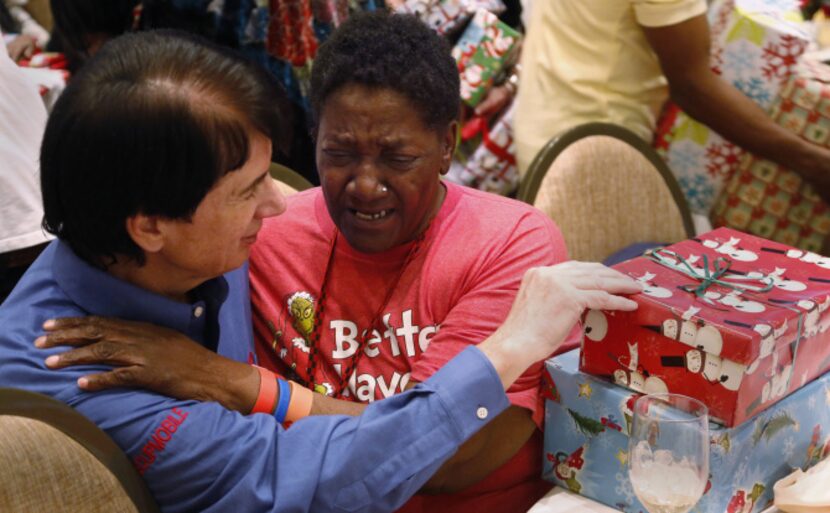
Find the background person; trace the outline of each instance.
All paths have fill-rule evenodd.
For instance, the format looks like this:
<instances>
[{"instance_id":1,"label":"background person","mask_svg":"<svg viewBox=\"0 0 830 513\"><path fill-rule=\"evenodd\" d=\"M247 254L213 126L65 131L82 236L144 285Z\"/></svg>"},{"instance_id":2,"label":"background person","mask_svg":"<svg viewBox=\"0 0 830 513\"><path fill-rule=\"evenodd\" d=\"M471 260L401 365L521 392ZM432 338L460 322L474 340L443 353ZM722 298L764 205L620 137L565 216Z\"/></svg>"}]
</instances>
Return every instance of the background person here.
<instances>
[{"instance_id":1,"label":"background person","mask_svg":"<svg viewBox=\"0 0 830 513\"><path fill-rule=\"evenodd\" d=\"M827 199L830 195L830 150L808 142L772 121L759 106L711 70L709 26L705 14L708 3L704 0L628 0L617 2L601 0L534 1L533 13L522 53L522 76L517 98L515 134L519 172L523 174L540 149L553 137L567 129L587 122L602 121L621 125L631 130L648 142L652 140L657 116L669 96L686 113L744 149L796 171Z\"/></svg>"},{"instance_id":2,"label":"background person","mask_svg":"<svg viewBox=\"0 0 830 513\"><path fill-rule=\"evenodd\" d=\"M34 260L50 237L40 227L43 211L39 185L39 148L47 117L46 109L39 95L37 85L28 79L7 53L3 38L0 36L0 164L0 239L0 304L6 298L30 263Z\"/></svg>"}]
</instances>

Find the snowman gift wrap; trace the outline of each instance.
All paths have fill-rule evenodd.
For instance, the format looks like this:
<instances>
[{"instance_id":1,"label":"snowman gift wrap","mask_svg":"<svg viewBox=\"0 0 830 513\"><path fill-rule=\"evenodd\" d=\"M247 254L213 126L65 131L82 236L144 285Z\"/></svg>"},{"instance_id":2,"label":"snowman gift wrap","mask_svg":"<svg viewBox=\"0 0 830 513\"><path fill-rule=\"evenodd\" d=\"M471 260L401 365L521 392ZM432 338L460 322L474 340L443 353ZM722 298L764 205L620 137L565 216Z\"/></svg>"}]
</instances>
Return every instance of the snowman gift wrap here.
<instances>
[{"instance_id":1,"label":"snowman gift wrap","mask_svg":"<svg viewBox=\"0 0 830 513\"><path fill-rule=\"evenodd\" d=\"M643 284L643 292L631 297L640 305L635 312L589 311L584 318L581 370L641 393L673 392L695 397L708 405L711 417L728 426L737 426L830 369L830 270L822 257L729 229L722 228L614 266Z\"/></svg>"}]
</instances>

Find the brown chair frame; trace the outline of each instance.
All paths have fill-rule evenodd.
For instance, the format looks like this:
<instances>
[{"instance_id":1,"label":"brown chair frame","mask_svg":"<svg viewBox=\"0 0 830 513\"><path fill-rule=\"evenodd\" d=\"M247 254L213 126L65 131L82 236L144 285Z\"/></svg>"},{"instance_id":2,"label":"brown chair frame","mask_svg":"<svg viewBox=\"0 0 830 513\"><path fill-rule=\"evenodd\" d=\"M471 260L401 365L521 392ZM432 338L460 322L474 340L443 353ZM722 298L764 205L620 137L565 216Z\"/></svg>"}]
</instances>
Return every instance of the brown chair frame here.
<instances>
[{"instance_id":1,"label":"brown chair frame","mask_svg":"<svg viewBox=\"0 0 830 513\"><path fill-rule=\"evenodd\" d=\"M621 126L609 123L593 122L574 127L551 139L539 152L533 160L521 182L517 194L517 199L533 205L544 177L550 168L554 160L569 146L577 141L587 137L596 136L606 136L618 139L639 151L659 172L675 201L680 212L686 235L690 238L695 235L694 225L688 204L675 177L665 162L650 145L631 131Z\"/></svg>"},{"instance_id":2,"label":"brown chair frame","mask_svg":"<svg viewBox=\"0 0 830 513\"><path fill-rule=\"evenodd\" d=\"M0 415L23 417L40 421L60 431L78 443L88 451L111 472L120 484L139 512L161 513L146 484L125 454L104 431L80 413L64 403L42 394L11 388L0 388Z\"/></svg>"},{"instance_id":3,"label":"brown chair frame","mask_svg":"<svg viewBox=\"0 0 830 513\"><path fill-rule=\"evenodd\" d=\"M272 178L281 182L291 187L299 192L314 187L314 185L304 177L295 171L287 167L277 163L271 163L269 169L269 173Z\"/></svg>"}]
</instances>

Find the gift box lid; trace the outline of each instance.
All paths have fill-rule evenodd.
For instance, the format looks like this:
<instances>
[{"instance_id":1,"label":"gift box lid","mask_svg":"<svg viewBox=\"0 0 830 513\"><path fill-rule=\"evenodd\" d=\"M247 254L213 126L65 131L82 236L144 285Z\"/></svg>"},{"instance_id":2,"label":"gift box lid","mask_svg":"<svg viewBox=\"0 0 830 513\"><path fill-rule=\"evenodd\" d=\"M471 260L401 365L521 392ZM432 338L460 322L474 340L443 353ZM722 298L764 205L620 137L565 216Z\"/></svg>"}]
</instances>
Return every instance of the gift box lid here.
<instances>
[{"instance_id":1,"label":"gift box lid","mask_svg":"<svg viewBox=\"0 0 830 513\"><path fill-rule=\"evenodd\" d=\"M701 350L747 366L776 348L789 344L795 351L802 338L813 336L829 328L825 313L830 305L830 258L807 252L726 228L720 228L696 238L680 242L646 256L630 260L614 266L618 270L633 277L644 285L644 292L631 297L641 305L635 312L624 313L630 321ZM609 316L621 315L616 312L607 312Z\"/></svg>"}]
</instances>

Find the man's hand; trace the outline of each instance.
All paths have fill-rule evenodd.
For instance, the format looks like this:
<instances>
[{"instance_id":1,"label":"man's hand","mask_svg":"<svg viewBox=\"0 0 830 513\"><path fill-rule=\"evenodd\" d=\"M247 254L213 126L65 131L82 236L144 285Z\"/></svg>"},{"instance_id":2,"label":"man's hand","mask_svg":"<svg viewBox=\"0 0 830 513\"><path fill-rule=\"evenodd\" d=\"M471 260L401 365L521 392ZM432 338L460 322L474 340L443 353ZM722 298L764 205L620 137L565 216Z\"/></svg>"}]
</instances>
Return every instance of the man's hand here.
<instances>
[{"instance_id":1,"label":"man's hand","mask_svg":"<svg viewBox=\"0 0 830 513\"><path fill-rule=\"evenodd\" d=\"M259 373L251 366L222 357L196 343L177 331L145 323L95 317L65 318L45 322L44 327L48 334L37 339L34 344L40 348L71 346L76 348L59 355L52 355L46 359L47 367L54 369L83 364L99 364L116 366L111 371L85 376L79 379L79 387L89 392L118 387L138 387L183 400L217 401L227 408L248 413L254 404L259 388Z\"/></svg>"},{"instance_id":2,"label":"man's hand","mask_svg":"<svg viewBox=\"0 0 830 513\"><path fill-rule=\"evenodd\" d=\"M637 302L616 295L642 292L642 286L630 277L600 264L570 261L553 266L531 269L526 272L508 317L498 330L478 346L489 358L498 372L506 389L531 365L550 356L563 342L586 309L620 310L629 311L637 309Z\"/></svg>"},{"instance_id":3,"label":"man's hand","mask_svg":"<svg viewBox=\"0 0 830 513\"><path fill-rule=\"evenodd\" d=\"M36 48L36 44L35 39L27 35L20 35L10 42L7 46L7 50L9 55L13 61L17 62L22 59L27 59L31 58Z\"/></svg>"}]
</instances>

